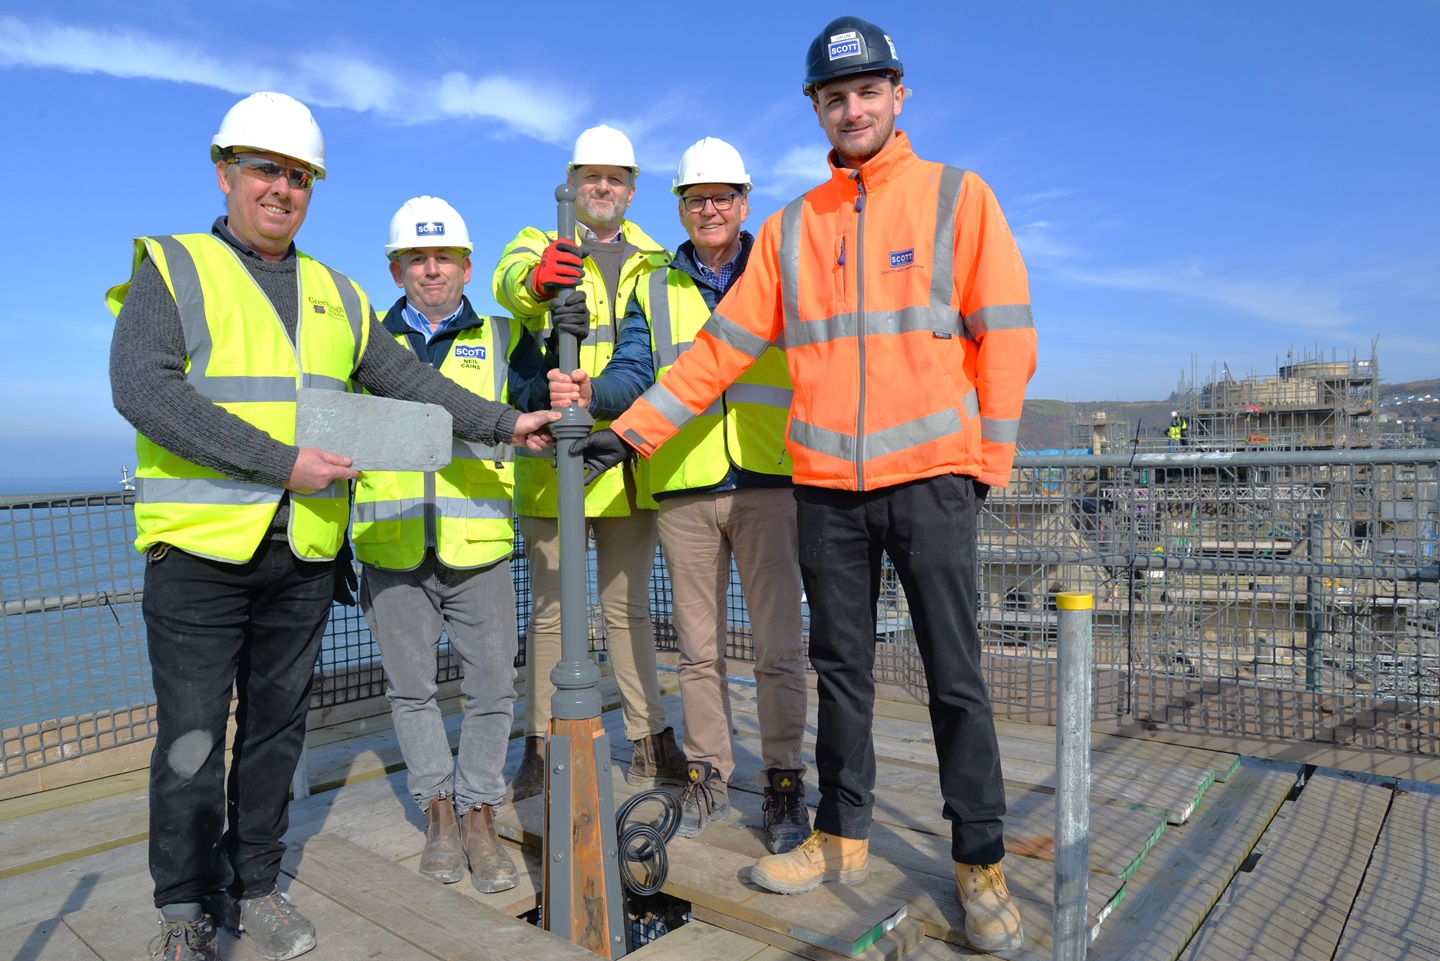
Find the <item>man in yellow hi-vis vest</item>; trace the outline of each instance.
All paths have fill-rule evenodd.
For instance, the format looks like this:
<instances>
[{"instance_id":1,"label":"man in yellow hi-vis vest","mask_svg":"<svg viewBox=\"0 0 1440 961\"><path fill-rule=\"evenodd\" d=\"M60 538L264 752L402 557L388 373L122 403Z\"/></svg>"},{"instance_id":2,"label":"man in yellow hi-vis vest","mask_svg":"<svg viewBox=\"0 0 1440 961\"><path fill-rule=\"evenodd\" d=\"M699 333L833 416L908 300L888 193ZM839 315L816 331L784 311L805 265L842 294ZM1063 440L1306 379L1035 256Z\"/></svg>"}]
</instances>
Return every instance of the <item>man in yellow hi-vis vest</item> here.
<instances>
[{"instance_id":1,"label":"man in yellow hi-vis vest","mask_svg":"<svg viewBox=\"0 0 1440 961\"><path fill-rule=\"evenodd\" d=\"M118 318L111 347L111 386L116 409L137 429L136 547L147 555L143 607L156 701L157 735L150 768L149 865L162 918L151 955L181 961L216 961L219 918L271 960L296 957L315 946L315 928L277 888L291 781L303 746L312 678L333 596L353 602L343 576L355 573L341 553L349 511L347 484L358 476L344 455L294 444L298 386L345 390L351 380L376 394L442 404L451 411L458 436L481 444L546 444L551 415L522 415L505 404L480 399L420 362L379 328L363 291L347 277L295 250L293 241L306 216L314 182L326 175L323 136L308 108L284 94L258 93L239 101L224 117L209 149L227 209L207 233L138 238L130 280L109 290L106 301ZM233 688L236 734L227 780L224 741Z\"/></svg>"},{"instance_id":2,"label":"man in yellow hi-vis vest","mask_svg":"<svg viewBox=\"0 0 1440 961\"><path fill-rule=\"evenodd\" d=\"M579 364L593 375L612 361L633 357L649 367L648 330L623 331L618 323L633 290L651 272L669 264L669 253L625 216L639 173L630 141L619 131L604 125L584 130L576 139L566 177L575 187L579 238L560 238L534 227L525 227L503 251L491 281L496 302L535 332L545 327L548 305L556 290L574 286L586 294L591 326L580 345ZM657 679L649 587L657 542L656 515L643 466L614 471L585 489L586 521L595 538L600 600L607 646L621 698L626 737L635 746L627 781L639 789L683 782L686 767L672 728L667 727ZM516 465L516 512L526 551L532 600L526 659L526 746L509 794L515 801L541 792L544 781L542 741L548 732L554 688L549 674L561 656L557 471L548 457L520 457ZM530 409L548 408L548 398L542 390Z\"/></svg>"},{"instance_id":3,"label":"man in yellow hi-vis vest","mask_svg":"<svg viewBox=\"0 0 1440 961\"><path fill-rule=\"evenodd\" d=\"M468 865L475 888L488 894L516 886L519 871L497 838L493 810L505 793L503 769L513 716L515 659L517 651L516 597L510 564L513 542L513 450L507 445L482 445L456 439L450 464L438 472L366 471L357 482L352 539L363 568L361 607L382 655L395 731L408 771L408 788L427 819L426 841L418 868L421 875L446 883L459 881ZM386 250L393 279L405 291L382 320L384 331L443 375L481 397L508 403L512 358L529 339L522 327L504 316L478 317L463 291L471 276L472 245L465 222L450 203L423 195L407 201L391 219ZM458 755L454 757L436 697L437 650L442 630L461 666L465 704ZM568 310L586 320L583 296L575 295L573 303L553 308L557 316ZM538 364L527 375L539 376Z\"/></svg>"}]
</instances>

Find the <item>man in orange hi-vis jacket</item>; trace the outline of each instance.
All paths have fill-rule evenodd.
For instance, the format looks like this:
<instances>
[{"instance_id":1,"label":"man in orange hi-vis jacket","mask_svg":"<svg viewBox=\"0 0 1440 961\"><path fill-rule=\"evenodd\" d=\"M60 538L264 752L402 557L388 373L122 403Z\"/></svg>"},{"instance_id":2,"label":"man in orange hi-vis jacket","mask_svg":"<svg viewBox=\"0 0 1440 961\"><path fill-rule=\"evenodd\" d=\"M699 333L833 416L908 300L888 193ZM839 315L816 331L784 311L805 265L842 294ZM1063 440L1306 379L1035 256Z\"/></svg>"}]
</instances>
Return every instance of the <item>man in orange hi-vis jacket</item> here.
<instances>
[{"instance_id":1,"label":"man in orange hi-vis jacket","mask_svg":"<svg viewBox=\"0 0 1440 961\"><path fill-rule=\"evenodd\" d=\"M772 891L797 894L830 879L853 884L865 880L876 768L871 734L876 611L883 553L890 555L908 599L927 681L945 815L952 823L952 851L969 942L980 951L1015 950L1022 942L1021 921L1001 873L1005 796L992 712L982 670L976 607L976 538L979 508L989 487L1008 484L1026 384L1033 372L1037 350L1025 267L991 188L975 174L918 158L895 123L906 94L894 45L879 27L851 16L830 23L809 47L805 91L831 144L831 178L768 219L756 240L747 270L721 301L687 353L611 427L572 444L592 472L614 465L634 449L647 456L706 407L772 343L783 343L794 388L786 446L794 461L802 575L811 611L810 658L818 678L819 719L816 752L820 798L811 837L796 850L759 859L751 878Z\"/></svg>"}]
</instances>

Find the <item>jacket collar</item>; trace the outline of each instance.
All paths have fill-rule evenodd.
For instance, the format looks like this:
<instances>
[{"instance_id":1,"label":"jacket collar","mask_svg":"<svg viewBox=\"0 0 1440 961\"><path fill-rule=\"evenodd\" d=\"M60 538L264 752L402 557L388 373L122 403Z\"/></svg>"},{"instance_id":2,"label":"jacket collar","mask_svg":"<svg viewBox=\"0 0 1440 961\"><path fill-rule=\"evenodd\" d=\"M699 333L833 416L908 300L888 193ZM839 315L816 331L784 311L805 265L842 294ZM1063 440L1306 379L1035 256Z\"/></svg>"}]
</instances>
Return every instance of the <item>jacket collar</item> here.
<instances>
[{"instance_id":1,"label":"jacket collar","mask_svg":"<svg viewBox=\"0 0 1440 961\"><path fill-rule=\"evenodd\" d=\"M919 161L911 147L906 132L896 129L890 142L876 155L859 168L858 177L864 184L868 193L895 179ZM858 172L851 168L841 167L836 164L836 155L833 149L826 157L830 165L832 182L839 180L854 181Z\"/></svg>"},{"instance_id":2,"label":"jacket collar","mask_svg":"<svg viewBox=\"0 0 1440 961\"><path fill-rule=\"evenodd\" d=\"M412 330L400 314L408 299L402 294L385 314L382 325L391 335L404 334ZM476 314L466 295L462 295L461 311L450 331L456 333L470 328L483 326L485 318Z\"/></svg>"}]
</instances>

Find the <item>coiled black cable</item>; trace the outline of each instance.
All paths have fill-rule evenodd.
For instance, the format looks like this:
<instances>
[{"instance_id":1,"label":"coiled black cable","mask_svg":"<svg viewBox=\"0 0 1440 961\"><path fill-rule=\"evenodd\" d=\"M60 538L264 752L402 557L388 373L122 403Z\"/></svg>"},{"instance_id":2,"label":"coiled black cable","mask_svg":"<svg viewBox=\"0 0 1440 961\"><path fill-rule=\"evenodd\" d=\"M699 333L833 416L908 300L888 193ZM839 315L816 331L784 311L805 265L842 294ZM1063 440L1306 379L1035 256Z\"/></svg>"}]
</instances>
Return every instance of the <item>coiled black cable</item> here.
<instances>
[{"instance_id":1,"label":"coiled black cable","mask_svg":"<svg viewBox=\"0 0 1440 961\"><path fill-rule=\"evenodd\" d=\"M679 827L682 809L679 799L674 793L659 788L635 794L621 806L616 815L616 828L619 853L619 873L624 887L637 896L648 896L660 892L668 875L668 857L665 844L674 837ZM637 808L650 801L656 801L662 808L657 818L641 819L632 817ZM633 865L642 865L644 874L638 874Z\"/></svg>"}]
</instances>

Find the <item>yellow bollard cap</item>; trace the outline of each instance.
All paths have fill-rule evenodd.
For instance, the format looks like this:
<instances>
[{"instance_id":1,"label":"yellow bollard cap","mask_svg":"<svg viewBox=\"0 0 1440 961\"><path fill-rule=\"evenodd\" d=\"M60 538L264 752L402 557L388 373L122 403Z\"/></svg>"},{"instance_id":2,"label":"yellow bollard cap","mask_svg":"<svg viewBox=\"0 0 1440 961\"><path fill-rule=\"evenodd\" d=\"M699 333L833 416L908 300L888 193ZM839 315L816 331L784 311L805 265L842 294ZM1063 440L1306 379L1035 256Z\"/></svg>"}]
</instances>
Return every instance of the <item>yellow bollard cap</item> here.
<instances>
[{"instance_id":1,"label":"yellow bollard cap","mask_svg":"<svg viewBox=\"0 0 1440 961\"><path fill-rule=\"evenodd\" d=\"M1086 592L1061 592L1056 595L1056 605L1059 610L1091 610L1094 606L1094 599L1093 594Z\"/></svg>"}]
</instances>

